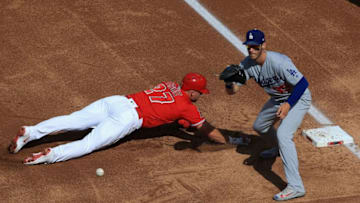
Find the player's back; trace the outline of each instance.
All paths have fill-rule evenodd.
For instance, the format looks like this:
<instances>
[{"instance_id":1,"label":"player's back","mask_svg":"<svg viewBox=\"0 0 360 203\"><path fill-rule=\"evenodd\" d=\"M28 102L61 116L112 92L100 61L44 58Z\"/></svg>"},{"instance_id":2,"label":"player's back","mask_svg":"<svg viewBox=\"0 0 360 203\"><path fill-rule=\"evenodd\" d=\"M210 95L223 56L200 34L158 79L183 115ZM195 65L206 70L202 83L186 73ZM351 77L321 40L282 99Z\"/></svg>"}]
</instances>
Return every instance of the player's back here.
<instances>
[{"instance_id":1,"label":"player's back","mask_svg":"<svg viewBox=\"0 0 360 203\"><path fill-rule=\"evenodd\" d=\"M128 95L128 97L132 97L139 107L143 118L143 127L154 127L165 124L173 122L178 119L183 118L185 113L190 109L196 113L200 114L189 98L176 82L163 82L154 87L154 88L137 93Z\"/></svg>"}]
</instances>

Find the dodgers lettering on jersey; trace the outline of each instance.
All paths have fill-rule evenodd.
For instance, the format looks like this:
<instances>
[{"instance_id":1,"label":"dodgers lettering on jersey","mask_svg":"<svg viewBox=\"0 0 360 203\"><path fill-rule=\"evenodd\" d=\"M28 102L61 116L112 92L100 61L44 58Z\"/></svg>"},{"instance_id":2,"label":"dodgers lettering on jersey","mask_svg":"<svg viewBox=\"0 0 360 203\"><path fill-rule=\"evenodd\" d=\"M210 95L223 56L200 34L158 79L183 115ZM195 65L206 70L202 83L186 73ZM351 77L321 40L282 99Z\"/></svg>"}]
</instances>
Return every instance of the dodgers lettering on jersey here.
<instances>
[{"instance_id":1,"label":"dodgers lettering on jersey","mask_svg":"<svg viewBox=\"0 0 360 203\"><path fill-rule=\"evenodd\" d=\"M139 108L143 117L143 123L142 127L150 128L173 122L179 119L184 119L190 122L192 126L196 126L201 124L206 120L201 115L197 108L191 101L187 94L183 91L177 83L173 82L162 82L162 83L149 90L146 90L138 93L127 95L135 101Z\"/></svg>"},{"instance_id":2,"label":"dodgers lettering on jersey","mask_svg":"<svg viewBox=\"0 0 360 203\"><path fill-rule=\"evenodd\" d=\"M260 86L264 88L265 92L271 96L274 100L279 101L286 101L291 94L293 87L300 81L303 76L301 72L300 73L289 57L279 53L271 51L267 51L266 59L263 65L261 66L255 63L256 62L249 57L246 57L240 64L240 66L245 72L247 79L253 78ZM302 96L310 97L310 92L307 88Z\"/></svg>"}]
</instances>

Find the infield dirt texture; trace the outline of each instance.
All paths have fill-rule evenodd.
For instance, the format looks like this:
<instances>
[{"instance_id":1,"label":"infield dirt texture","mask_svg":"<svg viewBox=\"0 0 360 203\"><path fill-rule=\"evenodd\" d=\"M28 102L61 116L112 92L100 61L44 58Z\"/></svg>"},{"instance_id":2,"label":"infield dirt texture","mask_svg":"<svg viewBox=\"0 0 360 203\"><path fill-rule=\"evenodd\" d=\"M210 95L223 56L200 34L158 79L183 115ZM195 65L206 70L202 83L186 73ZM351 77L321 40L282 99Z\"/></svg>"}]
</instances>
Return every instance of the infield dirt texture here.
<instances>
[{"instance_id":1,"label":"infield dirt texture","mask_svg":"<svg viewBox=\"0 0 360 203\"><path fill-rule=\"evenodd\" d=\"M281 158L265 161L256 160L257 152L266 147L252 129L252 125L260 109L269 96L252 80L234 96L227 96L217 76L228 64L240 62L244 56L239 52L182 0L118 0L46 1L2 0L0 4L0 135L0 192L1 202L197 202L272 202L272 196L286 186ZM257 1L233 0L200 0L204 6L242 40L247 30L254 28L262 29L266 34L267 48L288 55L309 81L314 103L323 113L352 136L358 145L360 138L360 81L360 9L354 1L340 0L261 0ZM51 165L25 166L21 161L33 152L81 138L86 132L69 133L50 137L31 144L15 155L7 153L7 146L20 126L34 124L54 116L71 113L100 98L116 94L127 94L147 89L164 80L179 81L188 72L199 72L206 76L211 94L203 96L196 104L208 121L228 133L240 133L253 138L254 142L248 147L226 147L203 144L197 149L189 148L192 138L172 125L136 132L113 147L93 153L85 157ZM316 148L300 135L302 130L321 126L308 114L294 138L298 151L301 173L307 192L306 196L291 202L360 202L360 162L346 147ZM96 177L96 168L102 168L106 171L104 177ZM249 158L255 162L249 166L242 163Z\"/></svg>"}]
</instances>

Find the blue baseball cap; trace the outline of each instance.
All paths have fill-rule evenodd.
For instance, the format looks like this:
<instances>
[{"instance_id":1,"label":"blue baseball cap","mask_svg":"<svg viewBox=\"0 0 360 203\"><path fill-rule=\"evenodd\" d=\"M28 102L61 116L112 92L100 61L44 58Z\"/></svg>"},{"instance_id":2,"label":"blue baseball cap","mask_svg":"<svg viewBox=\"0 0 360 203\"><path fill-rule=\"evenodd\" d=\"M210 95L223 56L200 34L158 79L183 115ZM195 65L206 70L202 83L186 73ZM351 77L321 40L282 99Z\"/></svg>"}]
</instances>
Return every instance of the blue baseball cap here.
<instances>
[{"instance_id":1,"label":"blue baseball cap","mask_svg":"<svg viewBox=\"0 0 360 203\"><path fill-rule=\"evenodd\" d=\"M264 43L265 41L265 37L263 32L257 29L252 29L254 30L249 30L246 35L246 41L242 44L247 45L260 45Z\"/></svg>"}]
</instances>

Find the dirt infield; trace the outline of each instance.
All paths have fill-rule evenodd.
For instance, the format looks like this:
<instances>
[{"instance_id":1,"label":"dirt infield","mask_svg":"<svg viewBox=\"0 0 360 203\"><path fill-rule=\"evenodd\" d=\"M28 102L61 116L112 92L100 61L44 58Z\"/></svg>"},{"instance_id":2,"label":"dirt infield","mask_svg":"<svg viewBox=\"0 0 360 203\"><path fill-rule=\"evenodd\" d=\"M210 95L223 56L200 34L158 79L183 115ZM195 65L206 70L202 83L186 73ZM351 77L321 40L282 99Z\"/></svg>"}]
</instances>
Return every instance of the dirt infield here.
<instances>
[{"instance_id":1,"label":"dirt infield","mask_svg":"<svg viewBox=\"0 0 360 203\"><path fill-rule=\"evenodd\" d=\"M118 0L44 1L5 0L0 3L0 105L0 192L1 202L268 202L272 202L272 196L286 185L281 159L260 160L257 153L267 146L252 129L252 125L260 109L269 96L252 81L233 97L226 96L222 83L216 76L227 64L239 62L244 56L240 53L183 1L147 0ZM333 121L354 137L356 144L360 142L360 109L358 105L360 98L360 51L360 7L356 1L336 0L261 0L257 1L231 0L200 0L202 4L242 40L247 30L253 28L260 28L266 33L268 49L284 53L290 57L309 81L314 104ZM252 138L254 142L247 147L233 147L205 144L193 149L194 138L172 125L138 131L111 147L74 160L49 165L25 166L21 161L29 154L83 137L89 131L68 133L48 137L31 143L17 154L9 154L6 147L21 125L33 125L47 118L70 113L100 98L111 95L132 93L149 88L163 80L180 81L184 74L191 71L200 72L208 78L211 94L202 96L197 105L207 120L228 134L238 133ZM293 140L297 146L301 173L307 192L306 196L291 202L360 202L360 162L346 147L316 148L300 135L302 130L321 126L308 114ZM100 167L106 171L104 177L96 177L95 170Z\"/></svg>"}]
</instances>

